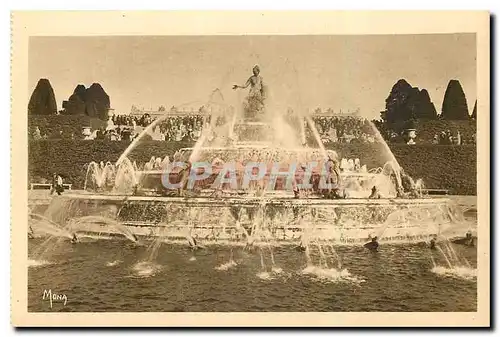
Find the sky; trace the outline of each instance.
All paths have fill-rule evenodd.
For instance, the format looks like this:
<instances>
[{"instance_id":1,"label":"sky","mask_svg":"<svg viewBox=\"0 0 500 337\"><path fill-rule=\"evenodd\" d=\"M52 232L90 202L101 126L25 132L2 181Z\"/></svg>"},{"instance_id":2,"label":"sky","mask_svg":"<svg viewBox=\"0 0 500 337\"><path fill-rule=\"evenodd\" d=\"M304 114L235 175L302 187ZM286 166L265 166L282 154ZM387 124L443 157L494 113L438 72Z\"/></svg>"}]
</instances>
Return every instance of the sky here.
<instances>
[{"instance_id":1,"label":"sky","mask_svg":"<svg viewBox=\"0 0 500 337\"><path fill-rule=\"evenodd\" d=\"M250 36L132 36L94 37L31 37L29 47L29 96L40 78L48 78L52 84L59 110L79 83L87 87L96 82L100 83L110 97L111 105L117 112L129 112L133 104L140 108L157 110L160 105L171 106L199 107L208 100L211 92L218 87L229 104L240 104L243 93L231 90L232 84L244 84L255 64L260 66L262 76L270 91L269 105L274 109L300 109L331 108L335 111L359 110L364 117L377 118L393 85L401 78L406 79L413 87L426 88L439 114L448 81L455 78L462 84L471 113L476 99L476 40L474 34L431 34L427 35L356 35Z\"/></svg>"}]
</instances>

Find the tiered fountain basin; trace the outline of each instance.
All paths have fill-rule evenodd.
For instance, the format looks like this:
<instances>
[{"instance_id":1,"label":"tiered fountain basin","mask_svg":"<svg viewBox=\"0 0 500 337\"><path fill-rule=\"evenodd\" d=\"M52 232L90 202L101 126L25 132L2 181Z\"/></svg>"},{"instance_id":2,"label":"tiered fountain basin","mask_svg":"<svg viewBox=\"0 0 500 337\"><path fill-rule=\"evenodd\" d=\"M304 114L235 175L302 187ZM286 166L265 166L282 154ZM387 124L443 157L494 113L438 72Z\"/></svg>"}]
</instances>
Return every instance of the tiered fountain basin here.
<instances>
[{"instance_id":1,"label":"tiered fountain basin","mask_svg":"<svg viewBox=\"0 0 500 337\"><path fill-rule=\"evenodd\" d=\"M343 195L323 186L320 182L330 174L325 170L330 159L339 162L336 152L325 150L311 120L309 123L318 143L316 148L294 144L304 138L292 133L287 138L287 128L275 128L275 123L247 122L227 126L227 133L219 135L208 129L193 148L180 149L171 161L153 158L140 170L127 158L140 138L135 139L114 165L110 163L99 170L99 174L93 174L89 169L85 186L91 190L83 193L66 193L53 199L44 215L51 223L64 228L63 233L73 233L79 238L87 236L105 238L120 236L139 241L151 239L202 245L215 244L245 245L252 244L282 244L307 245L311 242L327 242L332 245L356 245L366 242L369 237L377 237L379 242L406 243L426 241L436 235L441 237L461 227L463 216L447 198L396 198L397 185L403 187L398 165L390 161L383 167L369 170L358 167L356 171L341 172L341 184L345 191ZM245 186L249 163L262 163L266 170L264 175ZM305 167L312 162L318 162L317 166L312 172L307 189L296 186L305 183ZM207 175L190 185L191 168L196 167L196 175L205 173L205 168L200 168L194 163L206 163ZM227 179L227 164L232 165L236 185L222 181L215 183L221 175ZM369 199L373 187L377 188L383 198ZM291 164L297 168L290 175L277 175L272 169L277 167L278 172L290 172ZM33 225L31 231L33 235L44 235ZM183 167L172 167L172 163L184 163Z\"/></svg>"},{"instance_id":2,"label":"tiered fountain basin","mask_svg":"<svg viewBox=\"0 0 500 337\"><path fill-rule=\"evenodd\" d=\"M180 166L150 168L144 171L136 171L132 180L129 176L128 181L137 181L137 186L133 191L135 195L178 196L182 195L197 196L211 196L219 192L226 195L243 196L255 194L256 190L260 190L262 195L271 195L275 192L280 192L291 195L296 184L310 184L309 188L300 188L300 197L313 197L324 196L327 191L322 184L322 178L326 179L327 174L324 169L324 157L319 149L302 148L288 149L268 147L264 142L250 142L247 147L244 141L229 148L184 148L179 150L174 161ZM368 171L347 171L340 174L348 198L369 198L371 189L374 185L387 197L396 197L394 183L391 179L392 168L386 169L385 167ZM229 164L234 175L235 186L228 182L218 184L221 178L229 178L228 169ZM196 153L197 167L189 167L193 152ZM333 151L326 151L331 158L337 158L337 154ZM253 168L249 171L247 165L251 166L256 164L263 165L259 168ZM308 165L312 165L309 181L305 181L309 170ZM256 180L244 178L249 175L257 176L262 173ZM111 191L115 186L109 185L107 191ZM185 194L178 190L188 190ZM166 184L167 178L170 185Z\"/></svg>"},{"instance_id":3,"label":"tiered fountain basin","mask_svg":"<svg viewBox=\"0 0 500 337\"><path fill-rule=\"evenodd\" d=\"M244 168L238 168L235 172L235 189L230 182L217 183L224 172L221 167L212 168L212 172L208 177L197 180L193 177L191 186L188 179L183 181L183 172L180 168L166 174L162 170L152 171L137 171L137 178L140 182L140 187L134 190L135 195L187 196L212 196L216 194L243 196L255 194L274 195L278 192L286 194L294 187L294 183L305 183L300 179L304 174L303 169L298 169L294 175L294 180L281 176L274 177L270 172L271 168L259 181L245 181L245 173ZM357 187L347 191L346 197L353 198L368 198L370 194L370 188L375 185L378 180L389 180L387 176L366 172L368 173L345 173L340 175L346 185ZM301 196L320 196L329 191L321 187L322 174L318 172L313 172L310 179L310 188L300 190ZM204 169L195 169L196 176L204 175ZM168 181L172 186L165 186L164 181L168 175ZM283 175L287 171L280 171ZM223 177L229 179L228 174Z\"/></svg>"},{"instance_id":4,"label":"tiered fountain basin","mask_svg":"<svg viewBox=\"0 0 500 337\"><path fill-rule=\"evenodd\" d=\"M426 241L432 236L449 232L460 220L452 202L443 198L403 199L327 199L318 198L298 199L277 193L263 197L224 197L218 198L105 195L78 193L69 193L54 198L46 213L51 220L80 237L109 238L123 235L124 229L142 240L163 238L167 242L187 243L191 237L203 245L216 244L244 245L250 242L258 244L299 244L305 240L322 241L337 245L355 245L365 242L369 236L379 236L379 242L396 243L408 243ZM34 235L44 235L34 227ZM71 227L76 221L79 226Z\"/></svg>"}]
</instances>

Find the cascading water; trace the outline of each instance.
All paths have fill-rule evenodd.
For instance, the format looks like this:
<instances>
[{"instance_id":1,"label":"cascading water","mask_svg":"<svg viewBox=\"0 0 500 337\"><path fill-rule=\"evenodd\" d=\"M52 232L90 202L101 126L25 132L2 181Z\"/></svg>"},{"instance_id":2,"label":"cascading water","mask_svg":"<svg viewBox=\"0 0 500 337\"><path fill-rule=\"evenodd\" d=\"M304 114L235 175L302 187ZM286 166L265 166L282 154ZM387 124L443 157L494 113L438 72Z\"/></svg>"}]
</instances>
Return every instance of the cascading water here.
<instances>
[{"instance_id":1,"label":"cascading water","mask_svg":"<svg viewBox=\"0 0 500 337\"><path fill-rule=\"evenodd\" d=\"M34 232L33 228L37 228L35 230L41 234L47 234L51 236L58 237L63 237L71 239L73 238L73 234L68 229L63 227L44 216L39 214L33 213L29 213L30 218L29 225L32 233Z\"/></svg>"},{"instance_id":2,"label":"cascading water","mask_svg":"<svg viewBox=\"0 0 500 337\"><path fill-rule=\"evenodd\" d=\"M389 156L390 158L389 162L394 172L397 184L396 185L397 189L401 189L402 187L401 171L401 167L399 163L394 155L390 149L387 143L383 138L380 132L373 123L374 122L370 122L370 126L376 138L376 141L382 145L385 151L385 154Z\"/></svg>"},{"instance_id":3,"label":"cascading water","mask_svg":"<svg viewBox=\"0 0 500 337\"><path fill-rule=\"evenodd\" d=\"M138 184L140 180L140 172L137 172L137 169L131 161L127 158L126 158L120 162L116 170L114 185L114 191L123 193L127 193L134 189Z\"/></svg>"},{"instance_id":4,"label":"cascading water","mask_svg":"<svg viewBox=\"0 0 500 337\"><path fill-rule=\"evenodd\" d=\"M118 234L122 234L126 238L131 241L135 243L138 241L136 236L127 227L115 220L108 217L100 216L84 216L77 218L71 219L68 226L74 233L78 233L80 231L87 231L89 227L93 227L93 225L105 226L114 228Z\"/></svg>"},{"instance_id":5,"label":"cascading water","mask_svg":"<svg viewBox=\"0 0 500 337\"><path fill-rule=\"evenodd\" d=\"M106 164L93 162L89 163L87 169L84 185L84 190L87 190L88 187L93 187L91 188L95 190L99 190L106 187L112 185L115 180L115 167L109 160Z\"/></svg>"},{"instance_id":6,"label":"cascading water","mask_svg":"<svg viewBox=\"0 0 500 337\"><path fill-rule=\"evenodd\" d=\"M437 250L440 254L438 256L442 262L432 256L431 258L433 266L432 271L438 275L455 277L470 280L477 278L477 268L473 268L467 258L458 256L455 250L449 240L445 239L443 241L436 245Z\"/></svg>"},{"instance_id":7,"label":"cascading water","mask_svg":"<svg viewBox=\"0 0 500 337\"><path fill-rule=\"evenodd\" d=\"M168 113L156 119L139 134L114 164L93 162L88 165L84 189L93 193L67 193L55 198L45 214L48 219L63 228L71 223L71 230L56 235L71 239L74 230L78 236L104 233L123 236L134 242L139 238L153 241L146 250L145 264L137 266L137 273L147 273L155 259L164 242L177 242L190 245L194 251L201 246L226 244L244 246L250 251L257 246L261 257L261 271L277 274L281 269L275 260L273 246L285 244L294 245L305 254L307 265L304 273L334 280L356 279L342 268L342 258L334 248L338 245L362 246L370 236L377 236L380 242L407 243L426 241L439 230L444 233L459 220L446 199L421 198L419 192L410 200L401 190L408 180L411 189L422 190L422 182L410 179L403 180L401 167L377 129L370 123L382 161L360 167L364 160L349 160L336 151L325 148L315 123L302 106L297 109L298 121L297 126L285 118L285 109L279 108L269 96L256 111L248 111L255 106L255 97L240 98L235 108L226 101L226 97L236 96L215 89L203 105L206 113L203 117L205 127L194 147L179 149L174 154L155 153L148 162L138 163L132 159L135 151L141 151L142 139L169 118ZM169 189L164 186L165 174L170 179L189 178L189 171L175 171L172 163L181 161L187 163L208 162L213 174L189 191L183 186ZM304 164L313 161L320 162L309 178L312 186L291 191L286 186L286 179L274 176L269 172L276 162L280 173L295 164ZM318 182L327 159L347 162L340 173L341 187L345 189L344 199L338 196L334 199L323 192ZM260 181L254 181L246 187L240 186L248 161L261 162L267 171ZM229 183L211 184L229 163L235 164L237 188L231 187ZM231 256L228 262L227 257L218 270L226 270L237 265ZM460 259L444 247L443 252L455 262ZM306 144L306 125L312 137L312 144ZM370 198L374 186L380 194L379 198ZM298 183L294 176L292 185Z\"/></svg>"}]
</instances>

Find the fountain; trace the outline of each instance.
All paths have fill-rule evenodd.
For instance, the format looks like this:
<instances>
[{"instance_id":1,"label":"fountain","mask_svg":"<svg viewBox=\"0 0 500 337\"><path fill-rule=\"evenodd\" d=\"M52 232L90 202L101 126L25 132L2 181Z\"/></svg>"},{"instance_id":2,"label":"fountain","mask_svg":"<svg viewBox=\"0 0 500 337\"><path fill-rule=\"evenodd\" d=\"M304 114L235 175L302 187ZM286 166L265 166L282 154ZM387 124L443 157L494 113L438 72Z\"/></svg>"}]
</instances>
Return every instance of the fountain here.
<instances>
[{"instance_id":1,"label":"fountain","mask_svg":"<svg viewBox=\"0 0 500 337\"><path fill-rule=\"evenodd\" d=\"M105 165L102 161L100 164L94 162L88 163L85 182L84 189L90 188L94 190L100 190L105 188L111 184L115 180L115 176L116 172L115 167L112 163L108 161Z\"/></svg>"},{"instance_id":2,"label":"fountain","mask_svg":"<svg viewBox=\"0 0 500 337\"><path fill-rule=\"evenodd\" d=\"M237 110L226 104L220 90L215 90L204 108L210 112L199 140L193 148L183 148L176 152L171 161L164 153L159 153L141 167L132 160L134 151L140 151L141 139L169 117L167 112L143 130L124 152L115 164L92 163L88 166L85 193L68 193L55 197L45 215L48 219L63 226L70 222L77 223L72 229L78 236L93 235L122 235L134 241L137 237L195 245L224 244L247 246L287 244L302 245L307 234L307 245L319 250L322 265L340 267L340 258L328 265L323 246L335 257L334 245L362 245L370 235L377 235L380 242L404 243L427 240L437 233L437 223L443 233L461 220L453 216L453 205L448 199L423 197L418 191L420 184L411 182L409 191L399 165L377 130L372 126L377 140L388 159L382 168L360 169L360 160L356 160L355 169L339 169L340 155L334 151L325 149L312 119L308 117L295 124L289 121L274 104L264 85L251 77L248 85L253 85L250 94ZM370 199L370 193L375 185L382 197ZM305 127L312 136L312 144L305 144Z\"/></svg>"}]
</instances>

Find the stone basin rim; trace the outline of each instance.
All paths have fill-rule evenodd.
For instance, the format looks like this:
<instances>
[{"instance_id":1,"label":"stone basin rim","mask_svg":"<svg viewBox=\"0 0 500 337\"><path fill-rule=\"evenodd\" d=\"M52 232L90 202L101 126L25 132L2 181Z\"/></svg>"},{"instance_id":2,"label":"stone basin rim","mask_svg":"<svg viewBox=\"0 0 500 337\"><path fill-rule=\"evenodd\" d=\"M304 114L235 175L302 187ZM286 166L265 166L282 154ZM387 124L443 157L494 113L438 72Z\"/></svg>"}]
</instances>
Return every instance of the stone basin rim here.
<instances>
[{"instance_id":1,"label":"stone basin rim","mask_svg":"<svg viewBox=\"0 0 500 337\"><path fill-rule=\"evenodd\" d=\"M291 197L275 196L270 198L262 197L245 196L244 198L232 197L223 197L219 198L207 197L176 197L154 196L138 196L110 194L105 195L101 194L68 193L54 198L69 199L114 201L129 202L138 201L136 202L149 201L182 204L219 205L232 205L236 204L247 205L259 205L263 204L268 205L292 205L300 206L302 205L319 206L364 205L368 206L377 205L405 205L434 204L447 204L453 201L448 198L430 198L396 199L392 198L374 199L363 198L355 199L327 199L319 198L297 199Z\"/></svg>"}]
</instances>

